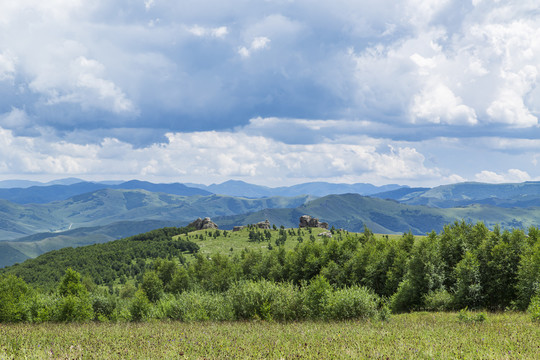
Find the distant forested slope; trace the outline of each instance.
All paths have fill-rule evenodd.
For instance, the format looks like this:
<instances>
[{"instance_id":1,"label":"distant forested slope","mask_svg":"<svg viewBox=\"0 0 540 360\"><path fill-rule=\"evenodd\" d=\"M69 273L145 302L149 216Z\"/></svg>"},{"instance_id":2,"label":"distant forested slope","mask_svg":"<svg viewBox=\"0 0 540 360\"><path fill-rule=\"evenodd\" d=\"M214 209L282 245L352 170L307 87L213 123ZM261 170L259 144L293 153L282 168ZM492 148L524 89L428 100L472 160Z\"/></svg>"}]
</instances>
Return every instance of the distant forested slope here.
<instances>
[{"instance_id":1,"label":"distant forested slope","mask_svg":"<svg viewBox=\"0 0 540 360\"><path fill-rule=\"evenodd\" d=\"M395 234L411 231L415 234L425 234L433 231L441 231L446 224L462 219L468 222L476 222L481 221L491 228L497 224L506 229L518 228L525 229L540 224L540 207L522 208L505 208L488 205L473 205L464 207L448 208L435 208L424 206L402 204L395 201L362 196L355 194L345 194L341 195L330 195L314 200L294 209L268 209L248 214L219 218L215 219L218 223L226 228L236 225L254 223L268 219L274 223L283 224L288 227L298 226L298 217L306 213L339 228L351 231L362 231L365 225L376 233Z\"/></svg>"}]
</instances>

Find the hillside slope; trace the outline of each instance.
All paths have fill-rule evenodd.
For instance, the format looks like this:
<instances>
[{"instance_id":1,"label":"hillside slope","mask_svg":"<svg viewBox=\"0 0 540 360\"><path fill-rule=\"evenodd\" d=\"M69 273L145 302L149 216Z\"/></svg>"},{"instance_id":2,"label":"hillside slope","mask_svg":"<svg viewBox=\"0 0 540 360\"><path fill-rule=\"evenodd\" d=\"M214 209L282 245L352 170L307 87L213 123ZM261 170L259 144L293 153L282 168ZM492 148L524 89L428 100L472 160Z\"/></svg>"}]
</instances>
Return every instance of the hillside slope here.
<instances>
[{"instance_id":1,"label":"hillside slope","mask_svg":"<svg viewBox=\"0 0 540 360\"><path fill-rule=\"evenodd\" d=\"M148 259L173 257L181 260L185 253L195 253L199 250L199 246L193 242L185 239L175 239L175 235L184 234L190 229L186 228L167 227L155 230L130 237L101 244L95 244L76 248L68 247L58 250L48 252L35 259L30 259L21 264L17 264L8 268L0 269L0 273L11 273L23 278L27 282L50 288L58 282L66 269L70 267L91 276L99 284L105 282L111 282L123 276L135 276L145 271Z\"/></svg>"},{"instance_id":2,"label":"hillside slope","mask_svg":"<svg viewBox=\"0 0 540 360\"><path fill-rule=\"evenodd\" d=\"M185 225L198 217L206 217L227 216L257 211L268 208L283 208L299 206L314 198L307 196L290 198L276 197L260 199L250 199L216 195L187 197L139 190L120 190L104 189L74 197L67 200L45 204L33 204L23 205L15 204L0 199L0 240L2 255L0 259L0 267L7 266L39 255L45 252L70 246L74 247L90 244L107 242L165 226Z\"/></svg>"},{"instance_id":3,"label":"hillside slope","mask_svg":"<svg viewBox=\"0 0 540 360\"><path fill-rule=\"evenodd\" d=\"M491 205L501 207L523 207L540 206L540 182L509 183L505 184L491 184L470 182L439 186L430 189L422 188L401 189L371 195L374 197L386 199L392 199L405 204L414 205L423 205L435 207L447 208L477 204Z\"/></svg>"},{"instance_id":4,"label":"hillside slope","mask_svg":"<svg viewBox=\"0 0 540 360\"><path fill-rule=\"evenodd\" d=\"M314 198L309 196L301 196L292 198L276 197L257 199L238 198L234 197L214 195L206 196L182 196L160 193L155 193L142 190L123 190L104 189L93 192L82 194L65 200L44 204L35 204L19 205L0 199L0 214L2 218L0 222L0 240L11 240L24 236L44 232L58 232L83 227L104 225L120 221L140 221L144 220L177 221L185 221L200 217L210 216L212 217L233 215L257 211L268 208L286 208L299 206Z\"/></svg>"},{"instance_id":5,"label":"hillside slope","mask_svg":"<svg viewBox=\"0 0 540 360\"><path fill-rule=\"evenodd\" d=\"M21 262L27 259L36 257L44 253L66 247L75 247L108 242L165 227L185 226L189 221L171 221L147 220L145 221L126 221L118 222L102 226L84 227L57 233L40 233L16 239L12 241L6 241L0 242L0 268Z\"/></svg>"},{"instance_id":6,"label":"hillside slope","mask_svg":"<svg viewBox=\"0 0 540 360\"><path fill-rule=\"evenodd\" d=\"M380 186L364 183L349 184L341 183L315 182L303 183L290 186L284 186L272 188L270 187L251 184L242 181L234 180L230 180L219 184L206 185L198 184L187 184L187 185L209 191L213 193L232 196L258 197L281 196L289 197L303 195L307 194L317 196L324 196L332 194L357 193L363 195L367 195L401 188L401 186L393 184Z\"/></svg>"},{"instance_id":7,"label":"hillside slope","mask_svg":"<svg viewBox=\"0 0 540 360\"><path fill-rule=\"evenodd\" d=\"M192 196L199 195L204 196L213 194L211 192L196 188L192 188L179 183L167 184L156 184L148 182L132 180L118 184L114 184L87 182L79 182L72 184L58 184L13 188L0 188L0 199L4 199L17 204L43 204L55 201L59 201L67 199L71 197L104 189L127 190L132 190L136 189L145 190L152 192L158 192L182 196Z\"/></svg>"},{"instance_id":8,"label":"hillside slope","mask_svg":"<svg viewBox=\"0 0 540 360\"><path fill-rule=\"evenodd\" d=\"M525 229L531 226L538 226L540 217L540 207L525 208L504 208L487 205L474 205L463 207L443 209L424 206L400 204L395 201L366 197L356 194L345 194L343 195L331 195L320 198L293 209L270 209L248 214L216 219L216 222L226 228L238 225L253 223L267 219L272 223L281 224L287 227L297 227L299 216L306 214L316 217L338 228L342 228L351 231L362 231L365 226L377 233L397 234L410 231L416 234L425 234L433 230L439 231L447 224L462 220L474 223L480 221L484 222L489 228L498 224L504 228L520 228Z\"/></svg>"}]
</instances>

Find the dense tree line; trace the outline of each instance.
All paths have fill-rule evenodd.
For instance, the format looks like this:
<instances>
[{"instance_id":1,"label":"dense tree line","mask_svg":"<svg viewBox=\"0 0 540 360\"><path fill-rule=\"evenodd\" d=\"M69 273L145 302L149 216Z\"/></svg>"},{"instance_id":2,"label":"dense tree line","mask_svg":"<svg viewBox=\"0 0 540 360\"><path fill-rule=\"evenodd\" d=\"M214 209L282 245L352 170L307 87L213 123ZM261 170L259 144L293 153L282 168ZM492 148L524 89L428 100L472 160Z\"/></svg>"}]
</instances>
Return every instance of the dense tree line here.
<instances>
[{"instance_id":1,"label":"dense tree line","mask_svg":"<svg viewBox=\"0 0 540 360\"><path fill-rule=\"evenodd\" d=\"M388 311L480 309L496 310L511 309L535 309L540 313L540 230L531 227L527 233L521 230L503 231L497 227L491 231L482 223L469 224L462 221L448 225L438 234L434 232L422 237L415 237L409 232L400 237L374 236L367 228L361 235L333 229L333 238L325 237L297 242L293 250L278 245L270 250L244 250L237 255L217 254L206 256L199 254L191 242L170 239L176 232L158 231L154 237L143 234L119 243L107 252L83 253L74 262L83 261L83 280L69 271L58 279L55 291L44 294L29 287L23 279L13 276L3 277L0 285L14 294L1 311L14 314L0 319L15 321L32 319L57 320L89 318L105 320L131 319L138 320L150 317L189 320L203 319L224 320L257 318L287 320L309 318L339 319L365 317L385 317ZM114 278L124 277L113 286L104 282L103 271L94 264L98 259L112 268ZM266 241L265 232L252 230L249 241ZM280 237L300 235L300 231L280 229ZM187 263L182 252L192 252L194 258ZM80 283L85 286L76 285L74 291L63 283ZM33 296L32 307L20 305ZM142 259L138 271L129 272ZM120 262L113 256L118 251ZM138 248L137 243L150 245ZM82 316L68 315L80 312Z\"/></svg>"}]
</instances>

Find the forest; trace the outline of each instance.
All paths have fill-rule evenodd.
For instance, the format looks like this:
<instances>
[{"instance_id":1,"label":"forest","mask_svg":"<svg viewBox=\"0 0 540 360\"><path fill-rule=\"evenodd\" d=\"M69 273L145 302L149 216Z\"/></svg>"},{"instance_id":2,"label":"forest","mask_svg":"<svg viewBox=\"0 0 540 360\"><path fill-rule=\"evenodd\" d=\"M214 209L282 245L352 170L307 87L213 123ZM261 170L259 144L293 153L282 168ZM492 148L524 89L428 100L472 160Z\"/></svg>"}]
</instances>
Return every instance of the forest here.
<instances>
[{"instance_id":1,"label":"forest","mask_svg":"<svg viewBox=\"0 0 540 360\"><path fill-rule=\"evenodd\" d=\"M446 311L466 309L487 311L526 310L536 319L540 319L540 229L531 226L528 231L489 229L481 222L473 224L462 221L447 225L440 233L431 232L425 236L414 236L409 232L399 236L376 235L366 228L362 234L332 228L325 237L318 229L278 228L264 230L251 226L244 228L245 246L242 250L201 253L199 244L218 239L226 249L233 236L232 232L217 230L204 230L195 232L188 228L166 228L116 241L77 248L61 249L4 269L0 273L0 322L137 321L152 319L170 319L186 321L209 320L218 321L256 319L282 321L305 320L386 319L393 313L416 311Z\"/></svg>"}]
</instances>

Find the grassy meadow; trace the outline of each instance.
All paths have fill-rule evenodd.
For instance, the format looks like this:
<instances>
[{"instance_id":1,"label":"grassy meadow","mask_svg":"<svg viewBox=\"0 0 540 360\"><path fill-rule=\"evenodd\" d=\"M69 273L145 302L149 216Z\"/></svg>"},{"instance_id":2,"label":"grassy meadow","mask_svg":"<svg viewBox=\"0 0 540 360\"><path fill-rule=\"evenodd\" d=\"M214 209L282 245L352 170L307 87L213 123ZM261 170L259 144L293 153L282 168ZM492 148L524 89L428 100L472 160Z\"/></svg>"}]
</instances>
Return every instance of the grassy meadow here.
<instances>
[{"instance_id":1,"label":"grassy meadow","mask_svg":"<svg viewBox=\"0 0 540 360\"><path fill-rule=\"evenodd\" d=\"M226 231L224 236L224 231L220 231L220 235L216 237L213 236L214 230L200 230L191 232L186 235L180 235L176 237L182 239L187 239L196 243L200 248L199 253L206 255L212 255L218 253L231 255L238 253L244 249L257 250L259 249L263 251L268 249L268 242L264 241L260 242L249 242L248 238L250 230L247 227L239 231ZM301 236L303 241L307 241L313 235L319 239L318 234L326 230L325 229L313 228L311 234L307 230L303 230ZM286 249L293 249L298 242L298 235L290 236L284 245ZM272 244L278 236L278 231L270 230L272 237Z\"/></svg>"},{"instance_id":2,"label":"grassy meadow","mask_svg":"<svg viewBox=\"0 0 540 360\"><path fill-rule=\"evenodd\" d=\"M392 316L389 321L297 322L287 323L256 321L246 322L200 322L192 323L159 321L142 323L87 323L1 324L0 329L0 359L167 359L180 358L199 359L266 358L275 359L314 358L354 359L540 359L540 325L523 313L490 313L484 322L463 321L457 313L433 313L419 312Z\"/></svg>"},{"instance_id":3,"label":"grassy meadow","mask_svg":"<svg viewBox=\"0 0 540 360\"><path fill-rule=\"evenodd\" d=\"M217 253L233 255L238 254L244 249L264 251L268 249L268 241L256 242L252 242L248 241L249 234L250 230L246 227L239 231L225 231L221 230L219 236L213 237L215 230L200 230L177 236L175 238L189 240L195 242L200 248L199 253L205 255L212 255ZM299 228L293 229L289 228L284 231L295 231L295 235L288 234L288 239L283 245L286 250L293 250L298 243L298 237L302 238L302 241L308 241L312 234L319 242L322 237L318 234L330 231L322 228L300 229L301 235L298 235ZM275 246L275 241L279 236L279 229L275 230L271 229L270 232L272 236L271 243ZM375 234L375 238L380 238L387 237L391 239L400 238L402 235L391 235ZM342 236L350 233L345 231L336 231L333 236L338 239ZM350 234L356 234L351 232Z\"/></svg>"}]
</instances>

